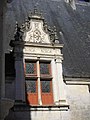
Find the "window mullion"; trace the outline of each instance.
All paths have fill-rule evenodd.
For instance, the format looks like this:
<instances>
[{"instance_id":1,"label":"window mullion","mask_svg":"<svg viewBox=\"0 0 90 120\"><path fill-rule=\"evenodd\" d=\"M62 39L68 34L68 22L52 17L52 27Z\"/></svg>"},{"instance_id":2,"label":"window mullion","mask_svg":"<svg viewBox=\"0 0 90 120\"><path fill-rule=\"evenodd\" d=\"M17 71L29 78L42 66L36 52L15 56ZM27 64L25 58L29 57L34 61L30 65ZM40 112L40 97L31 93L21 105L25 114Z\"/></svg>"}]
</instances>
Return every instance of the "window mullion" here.
<instances>
[{"instance_id":1,"label":"window mullion","mask_svg":"<svg viewBox=\"0 0 90 120\"><path fill-rule=\"evenodd\" d=\"M37 61L37 71L38 83L38 101L39 105L42 105L41 95L41 91L40 78L40 68L39 61Z\"/></svg>"}]
</instances>

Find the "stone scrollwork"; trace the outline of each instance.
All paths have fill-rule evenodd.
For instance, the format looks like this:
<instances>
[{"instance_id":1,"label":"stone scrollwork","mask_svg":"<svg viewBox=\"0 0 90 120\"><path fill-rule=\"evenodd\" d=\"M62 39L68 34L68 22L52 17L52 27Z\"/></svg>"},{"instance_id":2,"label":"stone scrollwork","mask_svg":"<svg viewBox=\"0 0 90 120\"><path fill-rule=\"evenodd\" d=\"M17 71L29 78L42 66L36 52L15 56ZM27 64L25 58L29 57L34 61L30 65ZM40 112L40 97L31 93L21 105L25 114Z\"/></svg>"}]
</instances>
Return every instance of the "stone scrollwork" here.
<instances>
[{"instance_id":1,"label":"stone scrollwork","mask_svg":"<svg viewBox=\"0 0 90 120\"><path fill-rule=\"evenodd\" d=\"M61 51L57 49L55 50L50 48L46 49L48 48L40 48L34 47L36 48L30 47L25 47L24 50L25 53L30 53L35 54L33 53L38 54L53 54L51 55L56 54L58 55L60 52Z\"/></svg>"},{"instance_id":2,"label":"stone scrollwork","mask_svg":"<svg viewBox=\"0 0 90 120\"><path fill-rule=\"evenodd\" d=\"M44 53L52 53L52 49L41 49L41 52Z\"/></svg>"},{"instance_id":3,"label":"stone scrollwork","mask_svg":"<svg viewBox=\"0 0 90 120\"><path fill-rule=\"evenodd\" d=\"M53 49L48 49L44 48L46 49L42 48L38 48L26 47L24 50L24 52L31 53L40 53L42 54L45 53L43 54L47 53L45 54L49 53L53 53Z\"/></svg>"}]
</instances>

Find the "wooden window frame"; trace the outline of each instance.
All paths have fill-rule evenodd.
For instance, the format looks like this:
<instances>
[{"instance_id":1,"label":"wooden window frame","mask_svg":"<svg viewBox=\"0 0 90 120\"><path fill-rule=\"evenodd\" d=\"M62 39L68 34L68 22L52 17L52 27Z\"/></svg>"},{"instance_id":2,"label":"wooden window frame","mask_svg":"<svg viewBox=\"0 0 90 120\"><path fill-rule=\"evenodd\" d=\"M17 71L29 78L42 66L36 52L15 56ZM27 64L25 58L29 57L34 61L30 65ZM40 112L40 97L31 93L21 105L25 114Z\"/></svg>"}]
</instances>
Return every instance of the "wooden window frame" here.
<instances>
[{"instance_id":1,"label":"wooden window frame","mask_svg":"<svg viewBox=\"0 0 90 120\"><path fill-rule=\"evenodd\" d=\"M53 79L47 79L49 80L44 79L44 80L40 80L40 84L41 82L42 81L47 81L45 82L50 81L50 85L49 88L50 86L50 91L48 92L43 92L42 89L42 83L41 86L41 93L42 105L47 105L45 106L49 105L53 105L54 104L53 93L52 80Z\"/></svg>"},{"instance_id":2,"label":"wooden window frame","mask_svg":"<svg viewBox=\"0 0 90 120\"><path fill-rule=\"evenodd\" d=\"M26 96L27 102L29 105L34 105L32 106L36 105L34 106L38 105L38 83L37 79L35 79L32 80L30 77L30 79L26 79L28 81L29 80L31 81L35 80L33 81L35 81L36 85L35 88L36 86L36 91L34 92L27 92L27 98ZM34 96L34 100L33 98Z\"/></svg>"},{"instance_id":3,"label":"wooden window frame","mask_svg":"<svg viewBox=\"0 0 90 120\"><path fill-rule=\"evenodd\" d=\"M37 97L39 93L38 92L38 86L39 88L38 84L38 80L40 76L40 91L41 93L39 94L44 94L47 96L49 94L51 94L53 99L53 93L52 79L51 66L51 61L39 61L40 60L35 61L26 59L25 62L25 79L28 80L37 80L36 86L37 92ZM44 63L48 64L49 74L40 74L38 76L38 71L39 69L39 74L40 72L40 63ZM50 92L44 92L46 93L42 92L41 85L41 81L48 81L49 79L50 83ZM35 72L34 74L26 74L26 63L34 63L34 67L36 68L34 68ZM30 93L30 94L28 92L27 95L29 95L31 94L33 97L34 93ZM37 63L39 62L39 66L38 70L37 71L37 66L38 64ZM27 99L29 99L29 102L27 102L31 105L32 105L34 104L30 104L30 100L27 96ZM42 95L41 95L41 99L43 102ZM37 106L39 104L38 102ZM53 100L52 99L52 101L53 101ZM43 107L43 104L42 105Z\"/></svg>"}]
</instances>

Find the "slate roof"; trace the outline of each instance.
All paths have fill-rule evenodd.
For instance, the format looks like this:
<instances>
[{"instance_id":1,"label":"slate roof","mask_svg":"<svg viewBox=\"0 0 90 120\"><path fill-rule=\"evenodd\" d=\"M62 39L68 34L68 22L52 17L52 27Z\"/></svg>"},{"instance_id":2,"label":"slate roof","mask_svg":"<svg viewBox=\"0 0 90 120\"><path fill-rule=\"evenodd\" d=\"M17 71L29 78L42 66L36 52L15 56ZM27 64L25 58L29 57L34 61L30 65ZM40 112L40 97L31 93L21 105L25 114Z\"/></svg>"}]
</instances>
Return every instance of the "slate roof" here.
<instances>
[{"instance_id":1,"label":"slate roof","mask_svg":"<svg viewBox=\"0 0 90 120\"><path fill-rule=\"evenodd\" d=\"M20 0L13 0L12 2L7 5L6 20L7 22L5 23L6 27L6 37L7 47L5 48L8 48L8 44L11 39L12 37L13 39L13 34L15 26L15 22L18 21L20 25L21 24L23 23L25 19L28 15L30 10L33 10L34 6L37 5L37 8L42 11L43 15L45 18L49 26L56 26L58 32L59 40L60 38L60 43L64 43L64 47L62 51L64 56L63 67L63 72L64 76L75 77L90 77L90 3L80 2L79 1L76 5L76 10L73 10L70 6L70 5L66 3L62 0ZM62 31L63 35L60 35L60 31Z\"/></svg>"}]
</instances>

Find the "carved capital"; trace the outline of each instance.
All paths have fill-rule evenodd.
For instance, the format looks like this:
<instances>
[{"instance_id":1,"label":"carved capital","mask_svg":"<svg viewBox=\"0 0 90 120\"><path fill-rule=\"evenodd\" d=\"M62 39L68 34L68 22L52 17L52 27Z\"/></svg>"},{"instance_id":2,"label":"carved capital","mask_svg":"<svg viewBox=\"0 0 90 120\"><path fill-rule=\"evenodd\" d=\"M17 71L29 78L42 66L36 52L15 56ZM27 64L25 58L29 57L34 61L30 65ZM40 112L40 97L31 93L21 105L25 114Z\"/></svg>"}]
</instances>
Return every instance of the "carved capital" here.
<instances>
[{"instance_id":1,"label":"carved capital","mask_svg":"<svg viewBox=\"0 0 90 120\"><path fill-rule=\"evenodd\" d=\"M61 58L57 58L56 61L56 63L62 63L62 59Z\"/></svg>"}]
</instances>

